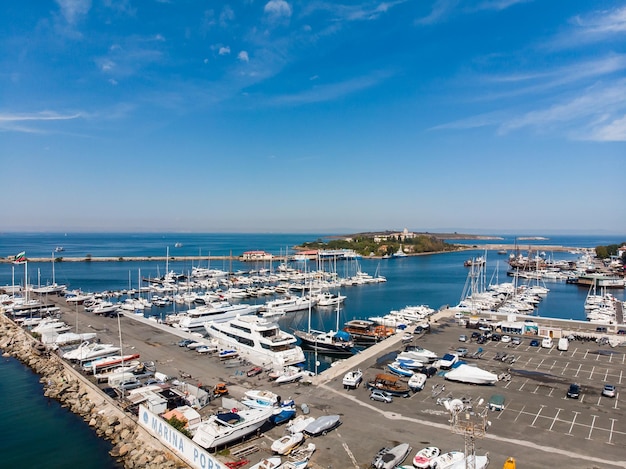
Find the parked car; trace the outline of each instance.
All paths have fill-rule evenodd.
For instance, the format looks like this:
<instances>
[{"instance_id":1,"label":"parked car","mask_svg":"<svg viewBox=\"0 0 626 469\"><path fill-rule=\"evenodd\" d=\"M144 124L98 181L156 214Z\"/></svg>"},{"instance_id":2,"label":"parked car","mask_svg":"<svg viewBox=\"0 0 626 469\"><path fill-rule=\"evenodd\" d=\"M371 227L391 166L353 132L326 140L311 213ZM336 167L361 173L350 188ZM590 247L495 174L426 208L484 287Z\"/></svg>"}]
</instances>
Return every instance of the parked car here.
<instances>
[{"instance_id":1,"label":"parked car","mask_svg":"<svg viewBox=\"0 0 626 469\"><path fill-rule=\"evenodd\" d=\"M181 347L186 347L190 344L196 342L195 340L189 339L183 339L178 342L178 346Z\"/></svg>"},{"instance_id":2,"label":"parked car","mask_svg":"<svg viewBox=\"0 0 626 469\"><path fill-rule=\"evenodd\" d=\"M466 342L468 340L467 335L462 334L462 335L459 336L459 341L462 342Z\"/></svg>"},{"instance_id":3,"label":"parked car","mask_svg":"<svg viewBox=\"0 0 626 469\"><path fill-rule=\"evenodd\" d=\"M616 387L613 385L609 384L605 384L602 391L602 396L613 398L616 396Z\"/></svg>"},{"instance_id":4,"label":"parked car","mask_svg":"<svg viewBox=\"0 0 626 469\"><path fill-rule=\"evenodd\" d=\"M455 353L460 357L458 358L461 358L466 357L468 353L468 349L464 347L458 347Z\"/></svg>"},{"instance_id":5,"label":"parked car","mask_svg":"<svg viewBox=\"0 0 626 469\"><path fill-rule=\"evenodd\" d=\"M513 337L511 340L511 344L514 345L519 345L523 342L522 341L520 337Z\"/></svg>"},{"instance_id":6,"label":"parked car","mask_svg":"<svg viewBox=\"0 0 626 469\"><path fill-rule=\"evenodd\" d=\"M143 386L143 385L140 381L134 380L126 380L128 381L123 381L119 383L118 388L125 391L135 389Z\"/></svg>"},{"instance_id":7,"label":"parked car","mask_svg":"<svg viewBox=\"0 0 626 469\"><path fill-rule=\"evenodd\" d=\"M495 333L491 335L491 340L494 341L500 341L501 339L501 335Z\"/></svg>"},{"instance_id":8,"label":"parked car","mask_svg":"<svg viewBox=\"0 0 626 469\"><path fill-rule=\"evenodd\" d=\"M535 339L531 340L531 341L529 345L532 347L538 347L540 346L540 342L538 340Z\"/></svg>"},{"instance_id":9,"label":"parked car","mask_svg":"<svg viewBox=\"0 0 626 469\"><path fill-rule=\"evenodd\" d=\"M373 390L370 395L370 399L373 400L387 403L391 403L393 400L393 396L388 393L384 391L378 390Z\"/></svg>"},{"instance_id":10,"label":"parked car","mask_svg":"<svg viewBox=\"0 0 626 469\"><path fill-rule=\"evenodd\" d=\"M508 335L502 335L500 340L501 340L502 343L510 343L511 341L511 337Z\"/></svg>"},{"instance_id":11,"label":"parked car","mask_svg":"<svg viewBox=\"0 0 626 469\"><path fill-rule=\"evenodd\" d=\"M573 383L569 386L567 393L567 397L570 398L574 399L578 399L580 394L580 385Z\"/></svg>"}]
</instances>

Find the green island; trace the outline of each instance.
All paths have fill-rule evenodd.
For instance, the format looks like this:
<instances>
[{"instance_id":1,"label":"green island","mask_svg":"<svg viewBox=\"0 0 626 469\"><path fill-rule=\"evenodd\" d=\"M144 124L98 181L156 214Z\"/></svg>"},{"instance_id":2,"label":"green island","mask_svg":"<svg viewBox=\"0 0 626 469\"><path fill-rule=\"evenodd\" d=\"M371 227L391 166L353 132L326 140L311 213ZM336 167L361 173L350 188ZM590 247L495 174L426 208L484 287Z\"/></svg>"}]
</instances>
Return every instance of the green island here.
<instances>
[{"instance_id":1,"label":"green island","mask_svg":"<svg viewBox=\"0 0 626 469\"><path fill-rule=\"evenodd\" d=\"M496 238L471 235L448 234L414 233L406 230L399 232L390 231L361 233L344 236L337 236L326 239L319 239L305 243L295 248L300 251L309 250L326 250L349 249L363 256L374 257L391 256L398 252L402 252L408 255L455 251L467 247L448 243L444 239L494 239Z\"/></svg>"}]
</instances>

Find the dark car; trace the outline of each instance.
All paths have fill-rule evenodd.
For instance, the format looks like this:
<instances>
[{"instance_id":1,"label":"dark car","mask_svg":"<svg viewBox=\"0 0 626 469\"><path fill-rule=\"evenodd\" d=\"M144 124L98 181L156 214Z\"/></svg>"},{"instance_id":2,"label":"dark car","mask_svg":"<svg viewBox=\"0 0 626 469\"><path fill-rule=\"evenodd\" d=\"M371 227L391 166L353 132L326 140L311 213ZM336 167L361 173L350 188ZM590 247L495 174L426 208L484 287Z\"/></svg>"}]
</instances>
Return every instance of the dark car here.
<instances>
[{"instance_id":1,"label":"dark car","mask_svg":"<svg viewBox=\"0 0 626 469\"><path fill-rule=\"evenodd\" d=\"M492 334L491 339L493 341L500 341L501 339L501 335L499 334L494 334L496 333Z\"/></svg>"},{"instance_id":2,"label":"dark car","mask_svg":"<svg viewBox=\"0 0 626 469\"><path fill-rule=\"evenodd\" d=\"M481 333L476 331L471 333L471 339L479 339L477 338L481 337Z\"/></svg>"},{"instance_id":3,"label":"dark car","mask_svg":"<svg viewBox=\"0 0 626 469\"><path fill-rule=\"evenodd\" d=\"M538 340L534 339L532 340L531 340L529 345L532 347L539 347L540 344Z\"/></svg>"},{"instance_id":4,"label":"dark car","mask_svg":"<svg viewBox=\"0 0 626 469\"><path fill-rule=\"evenodd\" d=\"M580 386L577 384L573 383L572 385L571 383L567 392L567 397L570 398L574 399L578 399L580 394Z\"/></svg>"}]
</instances>

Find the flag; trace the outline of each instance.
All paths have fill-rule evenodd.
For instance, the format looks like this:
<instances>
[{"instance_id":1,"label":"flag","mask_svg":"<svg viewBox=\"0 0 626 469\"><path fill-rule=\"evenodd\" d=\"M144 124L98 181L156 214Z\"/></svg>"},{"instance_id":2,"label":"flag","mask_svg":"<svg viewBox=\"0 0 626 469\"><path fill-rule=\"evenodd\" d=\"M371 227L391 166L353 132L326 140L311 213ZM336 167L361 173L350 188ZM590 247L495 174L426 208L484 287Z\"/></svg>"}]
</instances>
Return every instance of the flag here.
<instances>
[{"instance_id":1,"label":"flag","mask_svg":"<svg viewBox=\"0 0 626 469\"><path fill-rule=\"evenodd\" d=\"M14 264L19 264L24 263L27 261L25 253L25 251L22 251L15 256L14 260Z\"/></svg>"}]
</instances>

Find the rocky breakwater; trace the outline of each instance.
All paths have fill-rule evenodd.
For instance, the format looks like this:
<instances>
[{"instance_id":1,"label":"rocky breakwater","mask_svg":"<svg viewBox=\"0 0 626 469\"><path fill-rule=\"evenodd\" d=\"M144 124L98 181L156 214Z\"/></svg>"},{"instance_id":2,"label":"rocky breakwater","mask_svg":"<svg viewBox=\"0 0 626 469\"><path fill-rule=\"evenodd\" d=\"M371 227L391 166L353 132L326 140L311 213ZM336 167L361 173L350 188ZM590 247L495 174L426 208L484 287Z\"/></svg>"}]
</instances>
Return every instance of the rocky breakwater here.
<instances>
[{"instance_id":1,"label":"rocky breakwater","mask_svg":"<svg viewBox=\"0 0 626 469\"><path fill-rule=\"evenodd\" d=\"M40 380L44 386L44 395L58 401L74 413L80 416L95 430L97 435L111 442L113 447L110 453L127 468L152 468L156 469L186 467L186 465L138 425L133 418L121 409L95 386L55 354L47 351L45 347L4 315L0 313L0 348L5 356L13 356L28 366L36 373L41 376Z\"/></svg>"}]
</instances>

